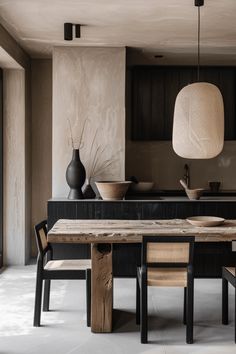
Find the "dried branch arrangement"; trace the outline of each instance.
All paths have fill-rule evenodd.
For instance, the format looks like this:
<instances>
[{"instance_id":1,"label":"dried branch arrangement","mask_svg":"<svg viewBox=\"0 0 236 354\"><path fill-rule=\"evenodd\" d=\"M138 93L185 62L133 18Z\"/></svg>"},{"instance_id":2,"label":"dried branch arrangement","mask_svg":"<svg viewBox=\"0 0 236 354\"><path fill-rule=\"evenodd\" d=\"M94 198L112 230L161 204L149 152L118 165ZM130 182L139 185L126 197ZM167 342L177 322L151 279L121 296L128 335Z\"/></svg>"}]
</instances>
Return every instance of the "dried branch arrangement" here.
<instances>
[{"instance_id":1,"label":"dried branch arrangement","mask_svg":"<svg viewBox=\"0 0 236 354\"><path fill-rule=\"evenodd\" d=\"M86 171L87 179L95 178L100 176L106 169L114 164L119 160L118 156L121 150L119 150L109 158L107 158L108 147L107 145L103 146L97 144L97 140L99 132L99 129L97 128L93 137L88 155L86 159L87 161L86 167ZM67 119L68 121L70 136L71 145L73 149L82 149L85 145L84 140L85 136L85 132L88 127L90 121L87 117L83 123L80 135L77 140L74 139L73 134L72 127L71 123L69 119ZM109 175L113 177L113 172L109 170ZM86 146L88 143L86 141Z\"/></svg>"},{"instance_id":2,"label":"dried branch arrangement","mask_svg":"<svg viewBox=\"0 0 236 354\"><path fill-rule=\"evenodd\" d=\"M87 177L88 179L95 178L102 174L107 168L119 161L118 156L121 150L118 151L109 158L105 158L108 147L107 145L103 146L99 145L96 145L96 142L99 131L99 129L96 129L91 145L91 146L88 159L89 161L87 168ZM113 175L113 172L109 172L110 175Z\"/></svg>"},{"instance_id":3,"label":"dried branch arrangement","mask_svg":"<svg viewBox=\"0 0 236 354\"><path fill-rule=\"evenodd\" d=\"M71 123L69 119L70 118L67 118L69 127L70 135L70 137L71 145L73 149L82 149L84 145L83 141L82 140L84 136L84 131L85 133L86 126L89 122L89 119L86 119L84 120L82 128L81 133L78 139L78 142L76 142L73 136Z\"/></svg>"}]
</instances>

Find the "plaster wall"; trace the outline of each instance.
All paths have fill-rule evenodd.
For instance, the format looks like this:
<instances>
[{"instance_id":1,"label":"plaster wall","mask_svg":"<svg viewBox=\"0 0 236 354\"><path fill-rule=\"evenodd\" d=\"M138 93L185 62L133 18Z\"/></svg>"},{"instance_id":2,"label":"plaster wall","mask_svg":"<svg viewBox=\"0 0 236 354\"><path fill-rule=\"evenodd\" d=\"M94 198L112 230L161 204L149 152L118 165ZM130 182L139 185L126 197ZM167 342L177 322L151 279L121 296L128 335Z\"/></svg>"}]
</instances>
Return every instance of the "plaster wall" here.
<instances>
[{"instance_id":1,"label":"plaster wall","mask_svg":"<svg viewBox=\"0 0 236 354\"><path fill-rule=\"evenodd\" d=\"M4 70L3 81L3 160L4 173L3 171L3 196L4 200L3 223L3 243L4 255L3 260L5 264L24 264L28 262L30 257L30 249L31 239L30 235L31 213L31 103L30 80L30 58L11 35L7 31L1 24L0 26L0 62L1 66Z\"/></svg>"},{"instance_id":2,"label":"plaster wall","mask_svg":"<svg viewBox=\"0 0 236 354\"><path fill-rule=\"evenodd\" d=\"M53 124L52 167L52 191L53 197L64 197L68 195L69 188L66 183L65 174L67 166L71 159L73 144L76 148L81 147L81 158L86 168L87 177L93 176L98 180L123 180L125 173L125 48L117 48L55 47L53 54Z\"/></svg>"},{"instance_id":3,"label":"plaster wall","mask_svg":"<svg viewBox=\"0 0 236 354\"><path fill-rule=\"evenodd\" d=\"M3 225L4 263L13 265L18 264L24 264L27 258L26 249L26 238L25 209L25 163L26 159L25 148L25 74L23 69L19 70L4 70L3 75L3 139L4 152L3 171L4 190L3 197L4 206L3 209Z\"/></svg>"},{"instance_id":4,"label":"plaster wall","mask_svg":"<svg viewBox=\"0 0 236 354\"><path fill-rule=\"evenodd\" d=\"M31 62L31 84L32 106L32 152L31 156L32 160L32 197L31 202L32 206L31 225L31 253L34 257L37 253L34 231L33 229L34 225L47 218L47 200L51 198L52 188L52 60L48 59L33 59Z\"/></svg>"}]
</instances>

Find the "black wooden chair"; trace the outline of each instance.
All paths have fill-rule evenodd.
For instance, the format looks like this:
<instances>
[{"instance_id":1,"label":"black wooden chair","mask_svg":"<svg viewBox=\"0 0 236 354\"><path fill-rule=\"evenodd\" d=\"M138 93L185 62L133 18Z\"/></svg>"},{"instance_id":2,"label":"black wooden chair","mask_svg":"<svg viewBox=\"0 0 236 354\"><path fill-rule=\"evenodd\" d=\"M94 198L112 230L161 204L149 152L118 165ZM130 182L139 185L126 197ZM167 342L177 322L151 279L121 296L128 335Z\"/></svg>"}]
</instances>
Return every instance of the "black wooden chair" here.
<instances>
[{"instance_id":1,"label":"black wooden chair","mask_svg":"<svg viewBox=\"0 0 236 354\"><path fill-rule=\"evenodd\" d=\"M222 322L224 325L228 325L228 283L230 283L235 289L235 344L236 342L236 264L235 267L223 267L222 270ZM236 240L235 240L233 241L232 242L232 251L236 253Z\"/></svg>"},{"instance_id":2,"label":"black wooden chair","mask_svg":"<svg viewBox=\"0 0 236 354\"><path fill-rule=\"evenodd\" d=\"M136 304L136 323L141 325L141 343L147 343L148 315L148 291L147 293L148 286L167 287L184 287L184 310L183 321L186 326L186 342L189 344L193 343L193 307L194 287L193 264L194 242L194 237L151 236L144 236L142 246L142 258L141 267L137 267Z\"/></svg>"},{"instance_id":3,"label":"black wooden chair","mask_svg":"<svg viewBox=\"0 0 236 354\"><path fill-rule=\"evenodd\" d=\"M47 241L47 221L43 221L35 226L35 232L38 251L37 265L36 286L34 316L34 320L33 325L37 327L40 326L42 296L43 280L44 283L43 311L49 311L50 289L50 283L52 279L83 279L86 277L87 321L87 326L90 326L91 308L91 260L87 259L73 260L53 260L53 251L51 245Z\"/></svg>"}]
</instances>

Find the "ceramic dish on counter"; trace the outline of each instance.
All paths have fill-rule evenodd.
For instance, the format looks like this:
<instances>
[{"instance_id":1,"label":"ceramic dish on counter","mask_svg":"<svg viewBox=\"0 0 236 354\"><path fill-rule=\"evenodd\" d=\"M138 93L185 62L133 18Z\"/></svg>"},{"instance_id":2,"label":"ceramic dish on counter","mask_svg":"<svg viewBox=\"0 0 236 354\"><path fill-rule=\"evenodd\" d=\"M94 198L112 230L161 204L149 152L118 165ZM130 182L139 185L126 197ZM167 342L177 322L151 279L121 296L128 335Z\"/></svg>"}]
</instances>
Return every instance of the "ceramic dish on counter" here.
<instances>
[{"instance_id":1,"label":"ceramic dish on counter","mask_svg":"<svg viewBox=\"0 0 236 354\"><path fill-rule=\"evenodd\" d=\"M130 181L97 181L95 183L101 197L104 200L112 201L113 200L122 200L124 197L128 189L132 182Z\"/></svg>"},{"instance_id":2,"label":"ceramic dish on counter","mask_svg":"<svg viewBox=\"0 0 236 354\"><path fill-rule=\"evenodd\" d=\"M199 200L202 195L204 190L203 188L189 189L187 185L184 180L183 181L181 178L180 183L183 187L184 188L187 195L190 200Z\"/></svg>"},{"instance_id":3,"label":"ceramic dish on counter","mask_svg":"<svg viewBox=\"0 0 236 354\"><path fill-rule=\"evenodd\" d=\"M188 217L186 220L191 224L195 226L202 227L211 227L218 226L224 223L225 219L219 217L209 216L196 216L192 217Z\"/></svg>"}]
</instances>

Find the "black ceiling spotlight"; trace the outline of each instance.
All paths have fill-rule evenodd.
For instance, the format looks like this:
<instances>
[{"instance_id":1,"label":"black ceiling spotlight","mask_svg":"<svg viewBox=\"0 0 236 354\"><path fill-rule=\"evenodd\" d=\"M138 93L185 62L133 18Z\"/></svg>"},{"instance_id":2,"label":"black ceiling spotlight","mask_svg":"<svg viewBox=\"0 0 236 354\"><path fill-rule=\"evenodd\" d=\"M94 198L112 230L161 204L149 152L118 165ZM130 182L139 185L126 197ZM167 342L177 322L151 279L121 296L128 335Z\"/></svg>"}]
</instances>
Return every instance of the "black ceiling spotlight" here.
<instances>
[{"instance_id":1,"label":"black ceiling spotlight","mask_svg":"<svg viewBox=\"0 0 236 354\"><path fill-rule=\"evenodd\" d=\"M81 25L80 24L64 23L64 40L73 40L73 25L75 28L75 36L76 38L80 38L81 34L80 29Z\"/></svg>"},{"instance_id":2,"label":"black ceiling spotlight","mask_svg":"<svg viewBox=\"0 0 236 354\"><path fill-rule=\"evenodd\" d=\"M75 36L76 38L80 38L81 34L81 33L80 29L81 25L77 24L75 26Z\"/></svg>"},{"instance_id":3,"label":"black ceiling spotlight","mask_svg":"<svg viewBox=\"0 0 236 354\"><path fill-rule=\"evenodd\" d=\"M197 7L202 6L204 5L204 0L195 0L195 6L199 6Z\"/></svg>"}]
</instances>

